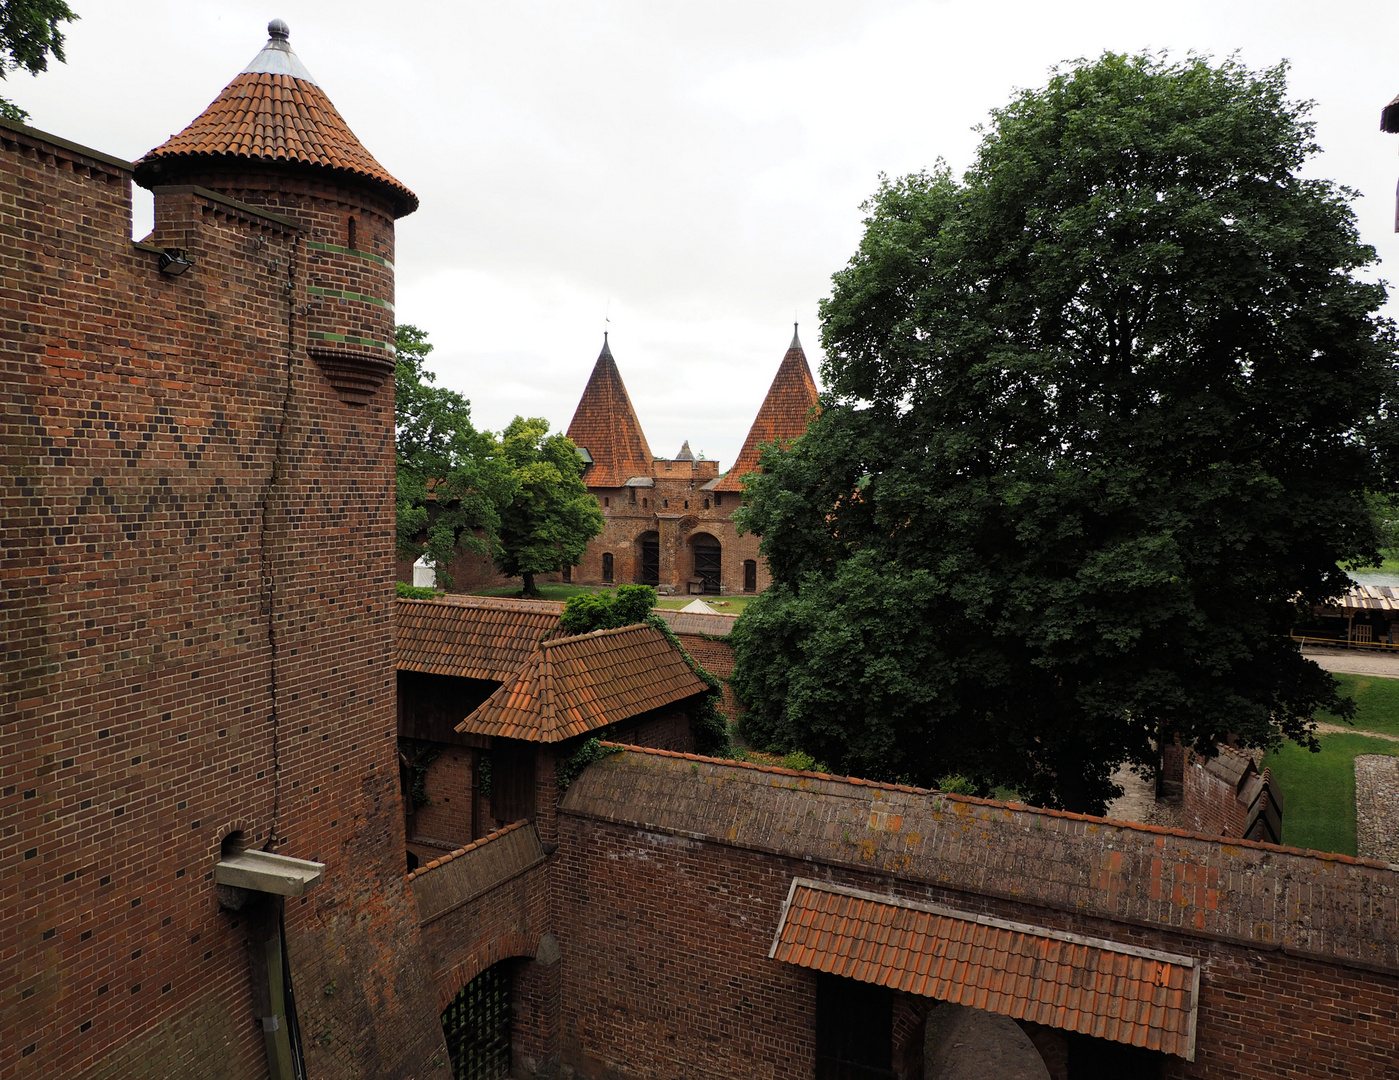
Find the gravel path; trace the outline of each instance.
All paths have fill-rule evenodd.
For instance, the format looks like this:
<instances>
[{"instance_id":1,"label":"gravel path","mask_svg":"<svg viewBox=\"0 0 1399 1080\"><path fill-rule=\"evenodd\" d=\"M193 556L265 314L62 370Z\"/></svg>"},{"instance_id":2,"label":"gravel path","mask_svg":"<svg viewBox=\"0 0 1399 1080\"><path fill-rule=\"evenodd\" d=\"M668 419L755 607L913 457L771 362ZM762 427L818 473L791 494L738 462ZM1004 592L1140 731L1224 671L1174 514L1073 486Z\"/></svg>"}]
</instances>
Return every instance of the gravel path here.
<instances>
[{"instance_id":1,"label":"gravel path","mask_svg":"<svg viewBox=\"0 0 1399 1080\"><path fill-rule=\"evenodd\" d=\"M1383 755L1358 755L1355 759L1357 853L1361 857L1399 864L1399 757Z\"/></svg>"},{"instance_id":2,"label":"gravel path","mask_svg":"<svg viewBox=\"0 0 1399 1080\"><path fill-rule=\"evenodd\" d=\"M1369 737L1395 742L1399 742L1399 735L1374 731L1344 725L1321 722L1317 722L1316 731L1320 734L1342 733L1363 735Z\"/></svg>"},{"instance_id":3,"label":"gravel path","mask_svg":"<svg viewBox=\"0 0 1399 1080\"><path fill-rule=\"evenodd\" d=\"M1388 652L1383 653L1354 650L1325 650L1303 648L1303 655L1313 660L1325 670L1341 673L1392 678L1399 678L1399 655Z\"/></svg>"}]
</instances>

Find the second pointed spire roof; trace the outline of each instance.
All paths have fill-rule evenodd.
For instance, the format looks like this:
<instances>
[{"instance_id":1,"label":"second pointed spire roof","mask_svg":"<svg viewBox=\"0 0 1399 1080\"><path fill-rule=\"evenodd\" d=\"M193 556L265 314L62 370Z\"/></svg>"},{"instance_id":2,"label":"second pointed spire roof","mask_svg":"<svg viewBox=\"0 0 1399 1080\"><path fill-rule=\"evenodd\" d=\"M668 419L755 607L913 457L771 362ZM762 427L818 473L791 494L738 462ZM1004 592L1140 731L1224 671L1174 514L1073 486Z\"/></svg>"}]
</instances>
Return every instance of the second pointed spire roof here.
<instances>
[{"instance_id":1,"label":"second pointed spire roof","mask_svg":"<svg viewBox=\"0 0 1399 1080\"><path fill-rule=\"evenodd\" d=\"M769 442L790 443L805 432L812 411L818 404L818 392L794 324L793 338L733 466L714 486L713 490L738 492L742 490L742 477L757 470L762 447Z\"/></svg>"}]
</instances>

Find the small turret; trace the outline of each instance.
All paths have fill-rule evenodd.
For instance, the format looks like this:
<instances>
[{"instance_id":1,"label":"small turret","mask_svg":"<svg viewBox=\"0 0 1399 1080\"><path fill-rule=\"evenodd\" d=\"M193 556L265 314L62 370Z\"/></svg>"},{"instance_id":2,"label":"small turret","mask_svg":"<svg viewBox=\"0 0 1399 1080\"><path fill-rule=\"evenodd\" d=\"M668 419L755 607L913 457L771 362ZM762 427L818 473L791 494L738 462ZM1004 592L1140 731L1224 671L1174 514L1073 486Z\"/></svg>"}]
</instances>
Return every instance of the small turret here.
<instances>
[{"instance_id":1,"label":"small turret","mask_svg":"<svg viewBox=\"0 0 1399 1080\"><path fill-rule=\"evenodd\" d=\"M301 227L298 265L288 268L300 338L307 353L316 360L343 401L362 403L373 397L394 365L394 221L418 208L418 197L385 170L358 140L304 64L291 49L287 24L276 18L268 26L269 40L250 63L190 125L139 160L135 180L157 193L156 243L185 247L185 236L162 237L161 193L172 195L202 188L293 220Z\"/></svg>"}]
</instances>

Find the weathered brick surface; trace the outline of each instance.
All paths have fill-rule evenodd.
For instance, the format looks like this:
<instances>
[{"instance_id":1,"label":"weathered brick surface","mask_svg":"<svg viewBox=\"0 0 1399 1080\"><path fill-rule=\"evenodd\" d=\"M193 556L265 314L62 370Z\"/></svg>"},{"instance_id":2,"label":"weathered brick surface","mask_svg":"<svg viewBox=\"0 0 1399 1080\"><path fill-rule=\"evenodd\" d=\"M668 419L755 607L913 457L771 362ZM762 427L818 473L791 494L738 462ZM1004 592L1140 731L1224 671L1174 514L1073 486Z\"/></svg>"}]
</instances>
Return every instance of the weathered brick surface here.
<instances>
[{"instance_id":1,"label":"weathered brick surface","mask_svg":"<svg viewBox=\"0 0 1399 1080\"><path fill-rule=\"evenodd\" d=\"M561 805L554 919L563 953L563 1058L584 1076L810 1076L815 976L766 958L781 905L793 876L805 876L1196 957L1203 965L1196 1062L1168 1059L1168 1076L1392 1076L1399 1002L1395 871L1375 864L1244 842L1230 844L1188 834L895 787L655 753L629 752L603 759L574 782Z\"/></svg>"},{"instance_id":2,"label":"weathered brick surface","mask_svg":"<svg viewBox=\"0 0 1399 1080\"><path fill-rule=\"evenodd\" d=\"M541 938L549 929L548 881L538 834L531 825L515 825L495 832L439 864L432 862L409 877L408 886L416 895L424 955L435 992L438 1012L445 1008L462 987L491 965L512 957L534 957Z\"/></svg>"},{"instance_id":3,"label":"weathered brick surface","mask_svg":"<svg viewBox=\"0 0 1399 1080\"><path fill-rule=\"evenodd\" d=\"M721 709L732 720L737 720L743 711L729 683L734 665L733 647L725 639L698 634L676 633L683 647L707 671L721 680L723 697Z\"/></svg>"},{"instance_id":4,"label":"weathered brick surface","mask_svg":"<svg viewBox=\"0 0 1399 1080\"><path fill-rule=\"evenodd\" d=\"M0 987L0 1078L31 1075L36 1061L51 1075L262 1075L266 1068L239 919L218 909L211 876L224 835L242 829L256 845L327 863L325 880L285 918L313 1076L434 1075L441 1045L402 881L403 842L395 749L392 560L392 379L363 406L345 404L307 352L306 323L392 330L391 307L354 301L334 313L307 282L345 281L392 304L392 222L372 200L324 183L287 177L207 178L265 212L179 189L157 196L155 243L188 249L195 267L178 279L156 273L157 254L131 245L129 170L94 152L69 149L40 133L0 127L0 256L6 313L0 324L3 580L4 659L0 706L0 927L9 974ZM311 250L342 238L347 207L359 217L360 242L379 262Z\"/></svg>"}]
</instances>

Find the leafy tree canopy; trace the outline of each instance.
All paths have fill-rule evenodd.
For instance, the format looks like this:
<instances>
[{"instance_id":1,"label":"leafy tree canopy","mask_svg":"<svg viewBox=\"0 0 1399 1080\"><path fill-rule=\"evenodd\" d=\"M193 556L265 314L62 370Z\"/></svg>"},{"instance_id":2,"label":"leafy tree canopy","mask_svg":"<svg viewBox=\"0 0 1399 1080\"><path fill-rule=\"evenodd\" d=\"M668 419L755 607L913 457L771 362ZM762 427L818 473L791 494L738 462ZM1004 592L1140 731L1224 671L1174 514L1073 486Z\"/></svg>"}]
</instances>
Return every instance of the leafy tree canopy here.
<instances>
[{"instance_id":1,"label":"leafy tree canopy","mask_svg":"<svg viewBox=\"0 0 1399 1080\"><path fill-rule=\"evenodd\" d=\"M6 78L11 71L24 70L35 75L46 70L49 56L61 62L65 61L63 48L65 39L59 25L79 19L62 0L0 0L0 79ZM0 96L0 117L17 122L27 122L29 113Z\"/></svg>"},{"instance_id":2,"label":"leafy tree canopy","mask_svg":"<svg viewBox=\"0 0 1399 1080\"><path fill-rule=\"evenodd\" d=\"M649 586L636 584L620 585L615 592L608 591L578 594L568 599L561 617L561 627L573 634L581 634L603 629L611 629L646 622L652 618L657 599L656 590Z\"/></svg>"},{"instance_id":3,"label":"leafy tree canopy","mask_svg":"<svg viewBox=\"0 0 1399 1080\"><path fill-rule=\"evenodd\" d=\"M539 596L533 576L577 564L589 540L601 533L605 523L596 498L588 492L581 479L584 463L571 440L561 433L551 434L547 419L516 417L501 435L501 453L510 470L515 487L513 498L501 505L499 543L495 556L496 567L507 576L521 576L524 596Z\"/></svg>"},{"instance_id":4,"label":"leafy tree canopy","mask_svg":"<svg viewBox=\"0 0 1399 1080\"><path fill-rule=\"evenodd\" d=\"M399 558L414 559L425 554L437 569L438 586L451 589L450 561L464 550L495 556L501 519L497 508L514 498L515 482L490 432L476 432L470 421L470 402L455 391L434 386L435 376L425 365L433 346L427 340L427 333L408 323L396 328L396 486L397 546Z\"/></svg>"},{"instance_id":5,"label":"leafy tree canopy","mask_svg":"<svg viewBox=\"0 0 1399 1080\"><path fill-rule=\"evenodd\" d=\"M1285 66L1253 72L1238 62L1109 55L1073 64L993 113L973 165L959 181L945 167L883 183L869 204L862 243L823 304L823 411L793 448L766 452L763 473L750 478L742 523L759 534L775 580L735 627L735 686L748 705L747 736L756 744L801 748L844 771L930 783L946 773L1013 787L1038 803L1098 811L1116 791L1109 774L1122 761L1151 767L1157 743L1177 737L1204 750L1229 733L1256 747L1289 738L1315 746L1310 720L1318 708L1349 714L1333 682L1287 638L1296 606L1340 593L1349 583L1337 566L1373 563L1380 539L1369 493L1390 492L1397 373L1392 325L1375 317L1385 290L1356 276L1376 255L1358 240L1348 190L1299 174L1316 149L1308 105L1287 99Z\"/></svg>"}]
</instances>

